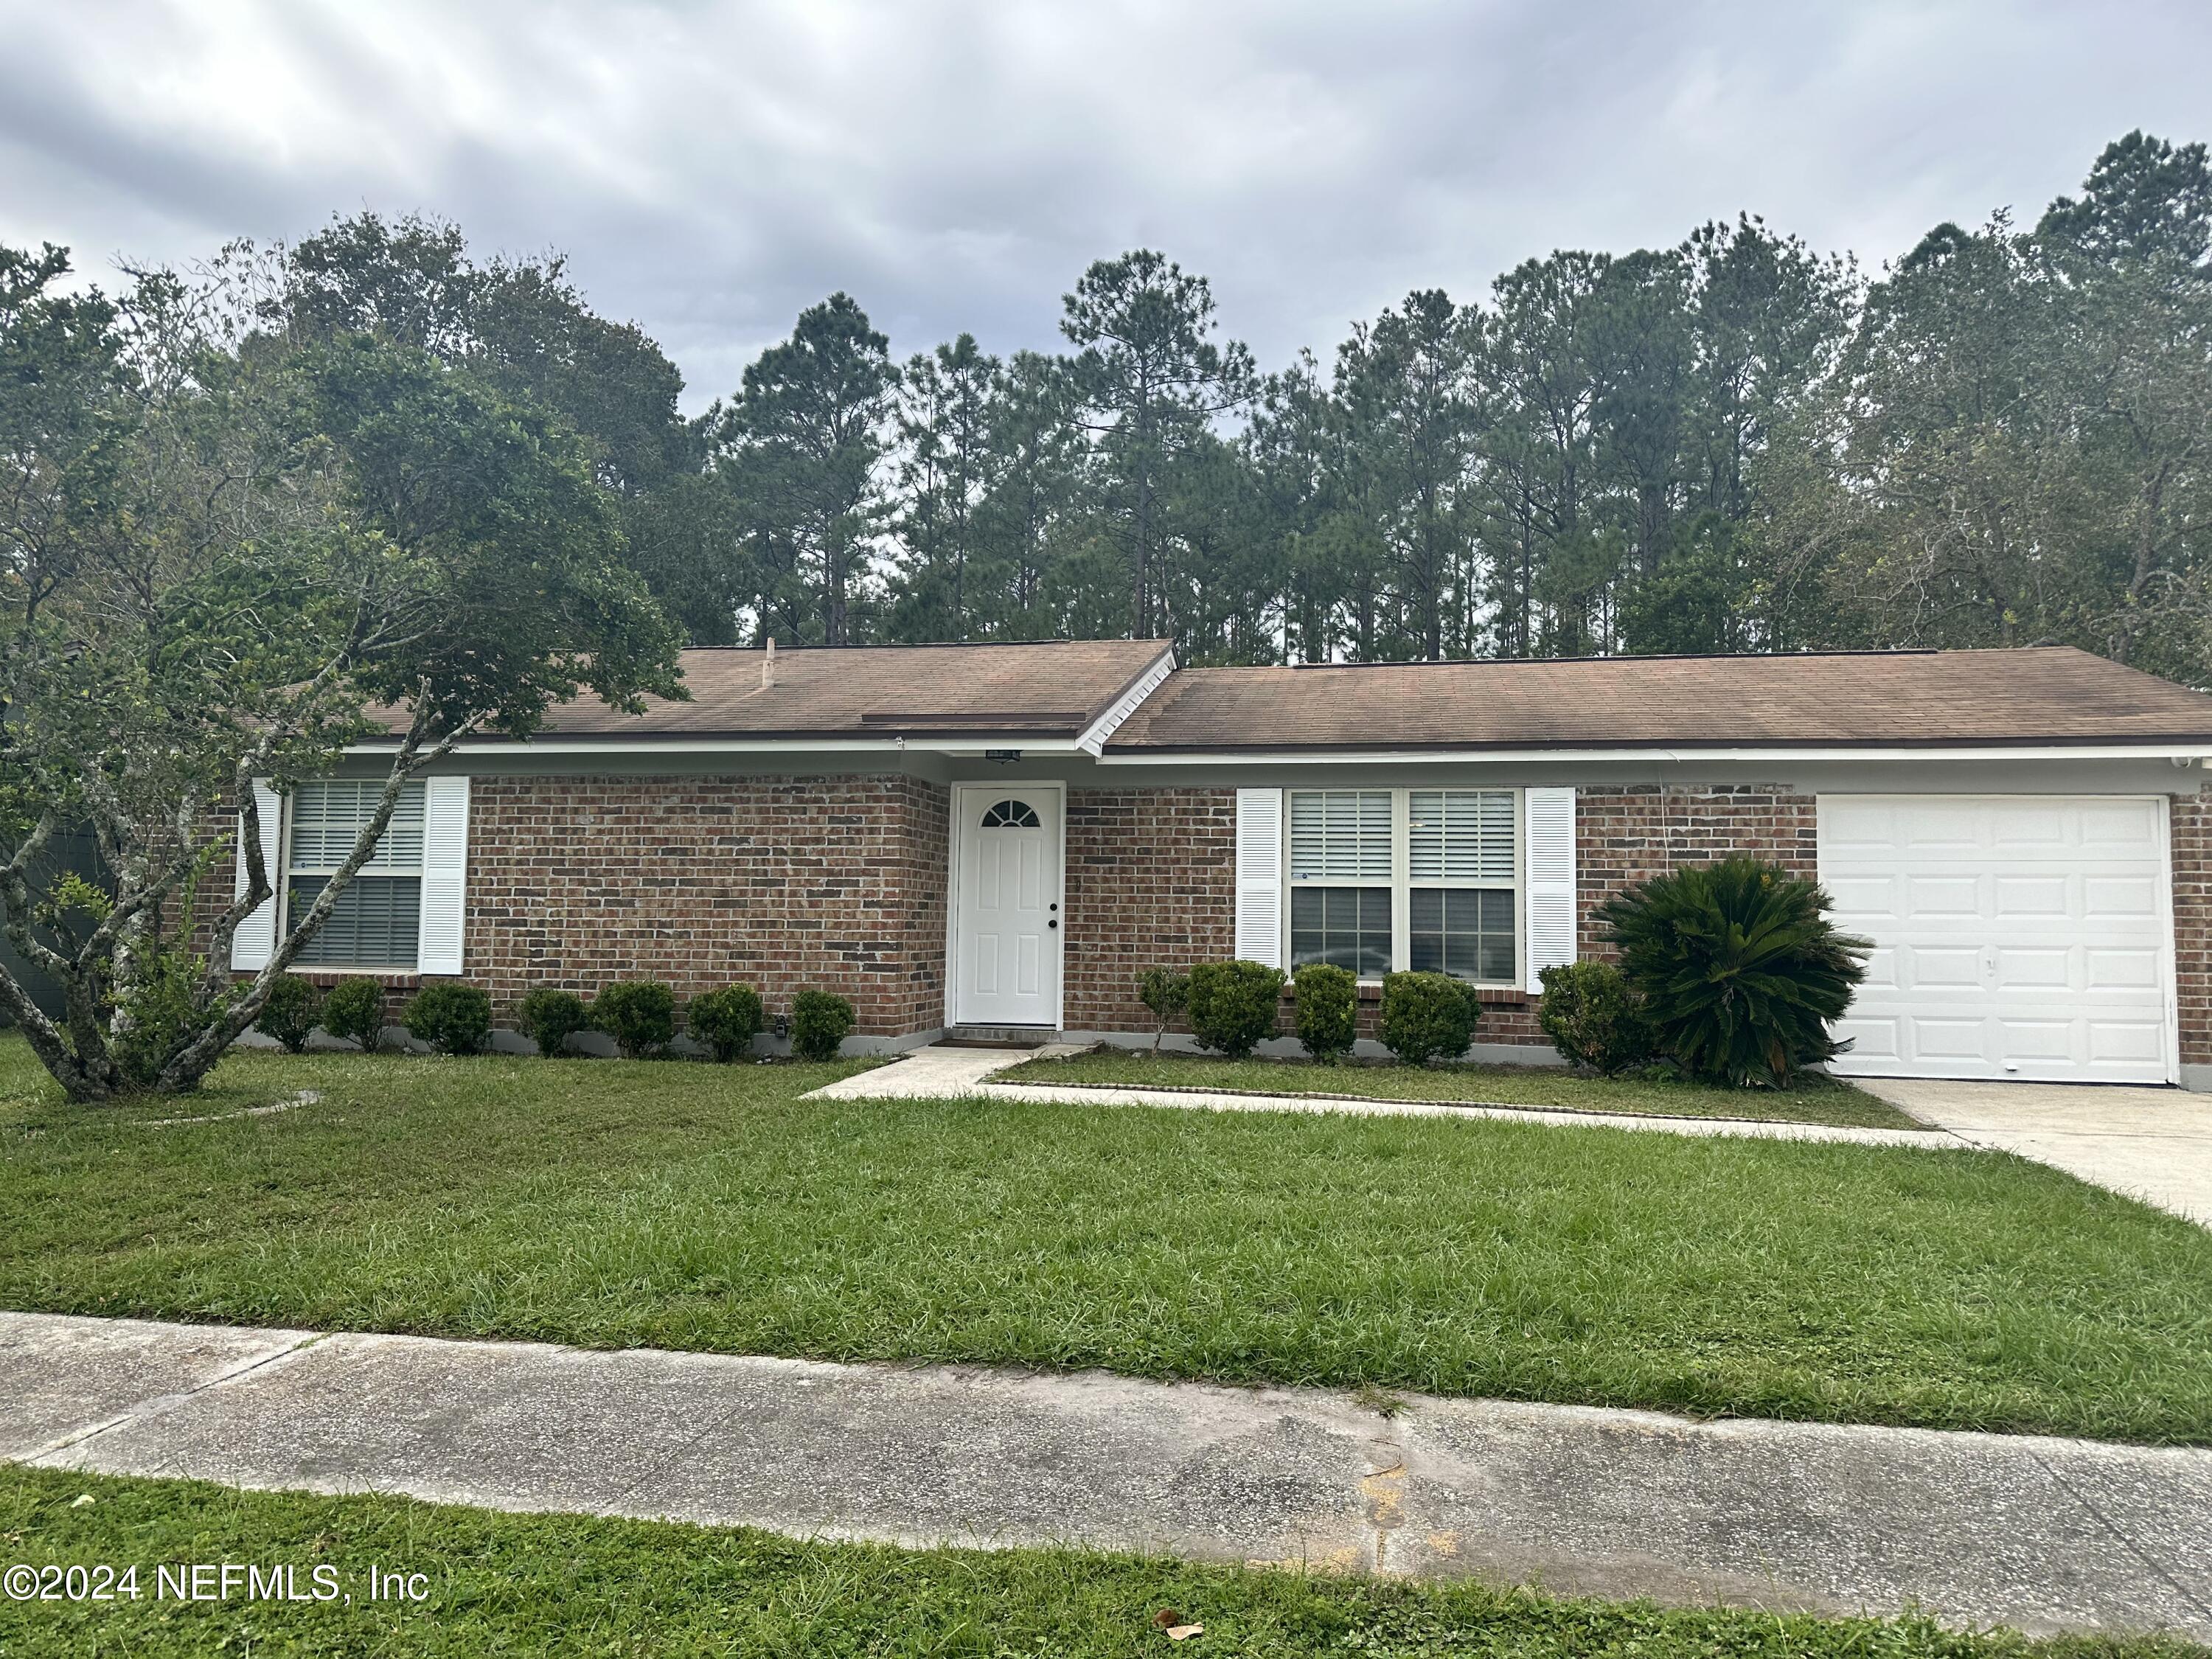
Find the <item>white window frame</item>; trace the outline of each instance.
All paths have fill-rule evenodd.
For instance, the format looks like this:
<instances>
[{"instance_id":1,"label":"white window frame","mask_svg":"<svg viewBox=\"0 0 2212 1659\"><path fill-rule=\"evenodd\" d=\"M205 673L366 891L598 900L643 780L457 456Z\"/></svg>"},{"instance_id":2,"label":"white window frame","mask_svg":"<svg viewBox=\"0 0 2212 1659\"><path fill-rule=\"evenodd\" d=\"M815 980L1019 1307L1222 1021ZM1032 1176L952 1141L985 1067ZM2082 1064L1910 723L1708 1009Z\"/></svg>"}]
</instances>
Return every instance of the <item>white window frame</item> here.
<instances>
[{"instance_id":1,"label":"white window frame","mask_svg":"<svg viewBox=\"0 0 2212 1659\"><path fill-rule=\"evenodd\" d=\"M1528 958L1525 792L1468 785L1424 785L1380 789L1374 785L1285 786L1282 794L1280 914L1280 962L1291 972L1292 895L1297 887L1384 886L1377 880L1322 877L1292 878L1291 817L1293 799L1297 795L1331 793L1388 793L1391 797L1391 873L1388 884L1391 896L1391 972L1407 971L1411 957L1411 894L1415 887L1505 890L1504 884L1492 881L1412 880L1410 849L1410 795L1437 790L1510 794L1513 811L1511 891L1514 896L1514 975L1505 980L1478 980L1465 981L1482 991L1522 992L1519 975ZM1360 984L1379 984L1379 980L1362 978Z\"/></svg>"},{"instance_id":2,"label":"white window frame","mask_svg":"<svg viewBox=\"0 0 2212 1659\"><path fill-rule=\"evenodd\" d=\"M349 780L317 780L296 787L283 799L280 878L276 884L276 939L283 940L294 923L289 911L291 876L333 874L337 866L295 869L293 856L293 834L296 821L296 790L317 783ZM295 963L301 971L319 974L386 975L398 974L415 975L420 971L421 933L418 924L416 957L411 961L380 963ZM402 787L421 790L424 794L425 845L412 869L381 864L381 845L356 875L404 876L411 873L420 884L427 882L429 874L427 842L428 781L417 777Z\"/></svg>"}]
</instances>

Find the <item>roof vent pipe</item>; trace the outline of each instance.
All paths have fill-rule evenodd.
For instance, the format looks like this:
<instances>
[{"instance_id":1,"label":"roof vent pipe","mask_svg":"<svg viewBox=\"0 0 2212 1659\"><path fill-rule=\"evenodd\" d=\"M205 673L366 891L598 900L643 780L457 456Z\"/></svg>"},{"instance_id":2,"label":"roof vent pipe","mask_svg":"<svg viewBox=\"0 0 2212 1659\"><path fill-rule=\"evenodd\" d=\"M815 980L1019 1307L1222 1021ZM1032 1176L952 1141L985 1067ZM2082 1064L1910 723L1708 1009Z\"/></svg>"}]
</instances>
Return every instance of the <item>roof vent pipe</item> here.
<instances>
[{"instance_id":1,"label":"roof vent pipe","mask_svg":"<svg viewBox=\"0 0 2212 1659\"><path fill-rule=\"evenodd\" d=\"M775 684L775 644L774 637L771 634L766 640L762 669L761 689L764 690L772 687Z\"/></svg>"}]
</instances>

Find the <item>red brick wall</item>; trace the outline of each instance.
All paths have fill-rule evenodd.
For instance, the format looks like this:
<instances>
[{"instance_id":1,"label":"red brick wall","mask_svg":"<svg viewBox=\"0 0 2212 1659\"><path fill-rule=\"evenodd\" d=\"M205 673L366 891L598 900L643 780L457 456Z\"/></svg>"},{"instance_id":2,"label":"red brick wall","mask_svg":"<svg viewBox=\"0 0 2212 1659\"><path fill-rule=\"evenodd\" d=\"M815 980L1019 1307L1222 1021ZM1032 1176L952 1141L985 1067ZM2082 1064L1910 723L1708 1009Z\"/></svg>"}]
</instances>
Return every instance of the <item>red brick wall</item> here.
<instances>
[{"instance_id":1,"label":"red brick wall","mask_svg":"<svg viewBox=\"0 0 2212 1659\"><path fill-rule=\"evenodd\" d=\"M2212 1064L2212 793L2202 793L2172 799L2170 817L2179 1056L2184 1064Z\"/></svg>"},{"instance_id":2,"label":"red brick wall","mask_svg":"<svg viewBox=\"0 0 2212 1659\"><path fill-rule=\"evenodd\" d=\"M514 1000L535 984L591 992L614 980L652 977L669 981L681 998L737 980L757 986L775 1015L800 988L829 988L853 1000L860 1034L908 1034L942 1024L948 822L947 792L915 780L878 775L794 779L477 776L471 786L465 976L490 991L503 1024Z\"/></svg>"},{"instance_id":3,"label":"red brick wall","mask_svg":"<svg viewBox=\"0 0 2212 1659\"><path fill-rule=\"evenodd\" d=\"M1809 879L1818 873L1816 798L1769 785L1749 786L1591 787L1577 790L1578 942L1584 956L1607 954L1595 943L1587 912L1632 884L1683 865L1707 863L1740 853L1771 860Z\"/></svg>"},{"instance_id":4,"label":"red brick wall","mask_svg":"<svg viewBox=\"0 0 2212 1659\"><path fill-rule=\"evenodd\" d=\"M1236 808L1234 789L1070 789L1066 806L1064 1026L1073 1030L1150 1030L1153 1021L1136 995L1137 979L1147 967L1228 958L1234 951L1234 855Z\"/></svg>"},{"instance_id":5,"label":"red brick wall","mask_svg":"<svg viewBox=\"0 0 2212 1659\"><path fill-rule=\"evenodd\" d=\"M802 985L833 989L853 999L864 1034L927 1031L942 1023L948 826L946 791L913 780L869 775L789 780L477 777L472 784L465 976L491 990L504 1024L516 996L541 981L589 992L617 977L667 979L682 996L740 978L760 988L776 1012ZM1067 798L1065 1024L1074 1030L1149 1030L1135 983L1145 967L1225 957L1233 951L1235 797L1232 788L1071 789ZM1676 866L1753 852L1811 876L1818 862L1814 799L1774 786L1586 787L1577 795L1582 950L1600 955L1588 910L1630 884ZM2212 793L2177 798L2171 812L2182 1058L2212 1064ZM1503 994L1486 1004L1479 1041L1542 1044L1530 1000ZM204 910L228 897L227 872L203 891ZM412 976L392 977L394 1014ZM1362 1035L1371 1035L1372 1005L1363 1008Z\"/></svg>"},{"instance_id":6,"label":"red brick wall","mask_svg":"<svg viewBox=\"0 0 2212 1659\"><path fill-rule=\"evenodd\" d=\"M1234 950L1234 790L1130 790L1070 792L1068 835L1069 927L1066 1024L1074 1030L1149 1030L1152 1022L1134 993L1137 977L1146 966L1224 957ZM1817 868L1814 797L1756 786L1592 787L1577 793L1578 894L1583 953L1597 954L1588 910L1632 883L1682 864L1707 862L1734 852L1756 853L1808 876ZM1534 1000L1514 993L1486 995L1478 1041L1545 1045ZM1360 1035L1372 1036L1378 1000L1363 1000Z\"/></svg>"}]
</instances>

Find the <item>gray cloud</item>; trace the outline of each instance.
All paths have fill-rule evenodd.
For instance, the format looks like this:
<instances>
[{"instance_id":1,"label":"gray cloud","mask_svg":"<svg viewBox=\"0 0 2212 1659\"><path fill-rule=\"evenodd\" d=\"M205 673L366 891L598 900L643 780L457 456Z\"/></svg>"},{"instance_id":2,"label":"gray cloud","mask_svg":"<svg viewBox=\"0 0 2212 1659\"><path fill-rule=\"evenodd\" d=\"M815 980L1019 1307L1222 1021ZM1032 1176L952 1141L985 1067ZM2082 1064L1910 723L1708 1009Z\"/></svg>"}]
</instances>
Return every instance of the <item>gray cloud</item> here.
<instances>
[{"instance_id":1,"label":"gray cloud","mask_svg":"<svg viewBox=\"0 0 2212 1659\"><path fill-rule=\"evenodd\" d=\"M1287 0L927 0L747 3L238 0L234 3L0 0L0 240L67 242L95 270L112 256L187 260L236 235L291 240L361 206L451 216L484 249L562 248L597 307L647 326L684 369L695 404L726 390L800 307L839 287L854 293L903 352L969 328L994 349L1054 343L1060 295L1091 258L1149 243L1212 278L1226 326L1275 362L1422 285L1472 298L1503 268L1555 246L1669 244L1701 220L1748 209L1824 247L1891 258L1933 223L2014 204L2026 216L2075 183L2102 143L2137 125L2179 139L2212 137L2212 11L2200 4L1863 3L1504 0L1321 5Z\"/></svg>"}]
</instances>

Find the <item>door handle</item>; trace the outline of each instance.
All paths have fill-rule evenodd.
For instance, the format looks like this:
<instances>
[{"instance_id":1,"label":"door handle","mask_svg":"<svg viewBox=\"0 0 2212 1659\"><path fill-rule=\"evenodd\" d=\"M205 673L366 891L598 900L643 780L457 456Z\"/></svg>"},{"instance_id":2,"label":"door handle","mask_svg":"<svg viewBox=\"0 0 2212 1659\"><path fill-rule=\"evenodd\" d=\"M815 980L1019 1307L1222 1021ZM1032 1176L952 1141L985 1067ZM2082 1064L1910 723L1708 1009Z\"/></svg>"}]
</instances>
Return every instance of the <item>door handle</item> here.
<instances>
[{"instance_id":1,"label":"door handle","mask_svg":"<svg viewBox=\"0 0 2212 1659\"><path fill-rule=\"evenodd\" d=\"M1054 919L1048 921L1048 928L1056 930L1058 926L1057 919Z\"/></svg>"}]
</instances>

